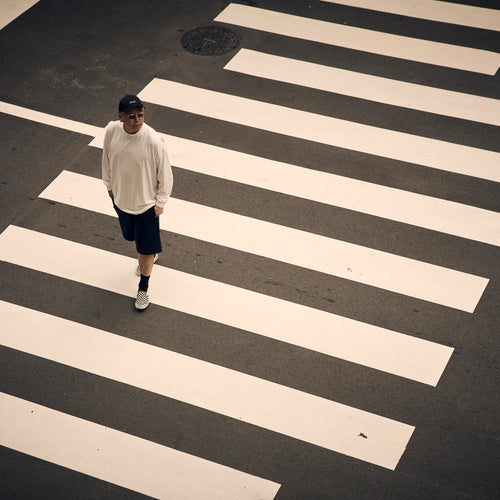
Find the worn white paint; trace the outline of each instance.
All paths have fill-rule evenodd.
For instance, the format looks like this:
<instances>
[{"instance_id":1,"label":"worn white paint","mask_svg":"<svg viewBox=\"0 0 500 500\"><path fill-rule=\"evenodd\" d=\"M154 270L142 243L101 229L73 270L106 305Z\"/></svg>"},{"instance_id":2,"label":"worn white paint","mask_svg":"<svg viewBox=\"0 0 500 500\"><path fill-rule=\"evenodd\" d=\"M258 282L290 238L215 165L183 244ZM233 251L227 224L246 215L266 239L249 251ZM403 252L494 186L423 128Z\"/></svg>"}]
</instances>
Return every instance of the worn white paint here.
<instances>
[{"instance_id":1,"label":"worn white paint","mask_svg":"<svg viewBox=\"0 0 500 500\"><path fill-rule=\"evenodd\" d=\"M171 198L166 208L167 214L162 220L163 229L190 237L343 278L420 299L463 310L473 312L487 284L487 279L412 259L327 237L177 199ZM96 178L64 171L39 195L44 198L97 212L116 216L101 181Z\"/></svg>"},{"instance_id":2,"label":"worn white paint","mask_svg":"<svg viewBox=\"0 0 500 500\"><path fill-rule=\"evenodd\" d=\"M253 7L231 3L214 19L216 21L277 34L376 54L386 56L490 75L494 75L500 66L500 54L484 50L413 38L360 28Z\"/></svg>"},{"instance_id":3,"label":"worn white paint","mask_svg":"<svg viewBox=\"0 0 500 500\"><path fill-rule=\"evenodd\" d=\"M482 29L500 31L500 10L460 4L445 1L431 0L321 0L326 2L344 5L422 19L444 23L448 23L472 27Z\"/></svg>"},{"instance_id":4,"label":"worn white paint","mask_svg":"<svg viewBox=\"0 0 500 500\"><path fill-rule=\"evenodd\" d=\"M367 125L287 107L165 80L155 78L138 94L144 101L196 114L302 139L438 169L500 182L500 153Z\"/></svg>"},{"instance_id":5,"label":"worn white paint","mask_svg":"<svg viewBox=\"0 0 500 500\"><path fill-rule=\"evenodd\" d=\"M2 29L38 2L38 0L1 0L0 13L0 29Z\"/></svg>"},{"instance_id":6,"label":"worn white paint","mask_svg":"<svg viewBox=\"0 0 500 500\"><path fill-rule=\"evenodd\" d=\"M283 57L246 49L242 49L226 64L225 69L254 76L302 86L401 107L499 126L500 126L500 100L399 81Z\"/></svg>"},{"instance_id":7,"label":"worn white paint","mask_svg":"<svg viewBox=\"0 0 500 500\"><path fill-rule=\"evenodd\" d=\"M218 500L232 500L236 498L244 500L273 500L280 485L108 427L54 410L4 393L0 393L0 445L158 499L173 499L198 500L203 497ZM19 336L14 345L24 342L24 348L46 357L50 349L39 352L42 340L53 341L54 337L69 349L67 355L53 343L49 346L59 354L51 356L60 362L68 361L76 347L81 350L79 357L83 366L92 369L86 356L100 344L86 345L79 343L85 335L85 327L6 303L0 302L1 313L18 319L20 323L14 324L9 321L7 325L13 337ZM116 356L115 352L94 352L103 364ZM135 358L129 358L130 368L136 366ZM8 332L3 328L0 337L4 337ZM78 343L67 346L70 339ZM69 327L63 333L61 327ZM113 371L110 365L108 373Z\"/></svg>"},{"instance_id":8,"label":"worn white paint","mask_svg":"<svg viewBox=\"0 0 500 500\"><path fill-rule=\"evenodd\" d=\"M452 348L414 337L298 304L164 267L156 264L149 294L152 303L308 349L431 385L436 385L452 353ZM134 298L137 292L136 260L92 247L10 225L0 236L0 259L24 267Z\"/></svg>"}]
</instances>

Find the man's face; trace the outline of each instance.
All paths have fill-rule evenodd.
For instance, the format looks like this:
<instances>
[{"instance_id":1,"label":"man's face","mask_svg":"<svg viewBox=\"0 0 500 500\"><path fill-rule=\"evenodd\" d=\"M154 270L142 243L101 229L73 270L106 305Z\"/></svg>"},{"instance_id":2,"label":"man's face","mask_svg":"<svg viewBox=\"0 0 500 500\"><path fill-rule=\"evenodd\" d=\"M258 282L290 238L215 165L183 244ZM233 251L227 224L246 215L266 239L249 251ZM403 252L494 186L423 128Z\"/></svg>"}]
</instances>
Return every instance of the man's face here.
<instances>
[{"instance_id":1,"label":"man's face","mask_svg":"<svg viewBox=\"0 0 500 500\"><path fill-rule=\"evenodd\" d=\"M126 112L119 113L119 118L122 123L125 131L130 134L134 134L138 132L141 128L144 122L144 108L138 107Z\"/></svg>"}]
</instances>

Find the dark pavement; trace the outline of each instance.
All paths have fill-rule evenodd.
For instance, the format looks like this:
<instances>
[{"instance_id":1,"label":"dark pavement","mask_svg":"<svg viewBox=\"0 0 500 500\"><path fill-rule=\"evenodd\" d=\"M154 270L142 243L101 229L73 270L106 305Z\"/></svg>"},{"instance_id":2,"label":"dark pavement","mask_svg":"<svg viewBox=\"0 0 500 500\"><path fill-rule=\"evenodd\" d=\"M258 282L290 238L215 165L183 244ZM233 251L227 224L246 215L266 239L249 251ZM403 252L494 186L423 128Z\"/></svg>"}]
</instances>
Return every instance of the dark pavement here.
<instances>
[{"instance_id":1,"label":"dark pavement","mask_svg":"<svg viewBox=\"0 0 500 500\"><path fill-rule=\"evenodd\" d=\"M500 251L498 247L178 168L174 163L174 197L476 275L490 280L473 314L166 231L161 265L452 347L454 352L436 388L154 304L143 314L136 314L130 298L0 260L0 299L177 352L415 426L405 453L393 471L203 409L0 345L0 391L279 483L278 500L349 499L494 499L500 495L499 462L499 343ZM125 93L138 93L155 77L397 131L500 152L499 127L392 106L244 75L222 69L237 51L215 56L199 56L184 50L181 36L197 27L217 25L212 20L228 5L228 1L95 1L68 2L42 0L0 31L1 54L0 101L99 127L115 119L117 102ZM2 157L0 169L0 233L11 224L133 258L135 249L122 240L117 221L106 216L37 197L63 169L99 178L101 150L89 146L89 136L2 113ZM146 121L160 132L320 171L500 212L499 183L316 143L149 104ZM500 72L492 76L423 64L228 25L238 37L239 47L439 88L500 99ZM311 0L262 0L245 4L315 19L499 52L500 33L397 16ZM108 499L139 498L143 495L0 446L0 497L5 499L54 498ZM494 8L496 2L476 1L474 5Z\"/></svg>"}]
</instances>

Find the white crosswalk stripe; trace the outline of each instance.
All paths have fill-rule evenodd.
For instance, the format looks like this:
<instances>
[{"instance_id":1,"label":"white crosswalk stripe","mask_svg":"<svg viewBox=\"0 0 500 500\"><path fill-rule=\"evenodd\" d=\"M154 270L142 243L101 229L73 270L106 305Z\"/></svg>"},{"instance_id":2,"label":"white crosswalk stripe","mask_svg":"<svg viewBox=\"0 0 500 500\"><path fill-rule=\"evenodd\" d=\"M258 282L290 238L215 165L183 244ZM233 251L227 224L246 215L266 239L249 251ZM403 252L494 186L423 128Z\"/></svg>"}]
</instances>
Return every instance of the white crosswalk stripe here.
<instances>
[{"instance_id":1,"label":"white crosswalk stripe","mask_svg":"<svg viewBox=\"0 0 500 500\"><path fill-rule=\"evenodd\" d=\"M392 470L396 468L413 434L414 426L254 376L125 337L118 331L107 331L0 300L1 346L177 401L272 432ZM338 359L387 374L436 387L454 351L452 347L235 286L155 265L151 301L165 316L173 310L222 325L329 356L331 363ZM156 498L275 498L280 484L0 392L0 445ZM202 241L333 276L473 314L489 282L486 278L183 200L171 198L162 221L162 229ZM305 168L163 133L174 167L247 185L491 245L500 246L500 213L489 210ZM173 81L155 78L139 92L141 99L152 104L282 135L500 183L500 153L492 151L357 123ZM242 48L225 66L225 70L380 103L489 125L499 125L500 100L404 82ZM304 40L452 69L494 75L500 65L500 53L379 32L237 4L229 4L214 21ZM128 298L136 295L135 259L12 224L0 234L0 261L71 282L88 285L92 294L111 292ZM323 0L332 3L489 30L500 30L499 11L437 1ZM100 179L64 170L42 192L39 197L91 212L96 220L115 215ZM0 112L92 137L91 146L102 147L103 128L1 102Z\"/></svg>"},{"instance_id":2,"label":"white crosswalk stripe","mask_svg":"<svg viewBox=\"0 0 500 500\"><path fill-rule=\"evenodd\" d=\"M500 13L498 10L470 5L464 5L447 1L433 0L321 0L321 1L383 12L412 17L444 23L448 23L490 30L500 31Z\"/></svg>"},{"instance_id":3,"label":"white crosswalk stripe","mask_svg":"<svg viewBox=\"0 0 500 500\"><path fill-rule=\"evenodd\" d=\"M0 308L8 314L9 322L0 337L4 345L125 383L219 413L382 466L394 469L402 454L413 431L414 427L372 414L208 363L81 325L1 302ZM370 439L359 439L361 431Z\"/></svg>"},{"instance_id":4,"label":"white crosswalk stripe","mask_svg":"<svg viewBox=\"0 0 500 500\"><path fill-rule=\"evenodd\" d=\"M296 16L274 11L232 3L214 19L217 21L302 39L393 57L469 71L473 71L490 75L494 75L500 66L500 54L488 51L411 38L312 19Z\"/></svg>"},{"instance_id":5,"label":"white crosswalk stripe","mask_svg":"<svg viewBox=\"0 0 500 500\"><path fill-rule=\"evenodd\" d=\"M78 133L95 137L97 135L101 133L101 128L49 114L36 111L1 101L0 104L0 112L7 114L49 125Z\"/></svg>"},{"instance_id":6,"label":"white crosswalk stripe","mask_svg":"<svg viewBox=\"0 0 500 500\"><path fill-rule=\"evenodd\" d=\"M149 441L21 399L0 392L0 444L15 450L156 498L182 498L188 500L207 498L224 500L235 498L252 500L256 498L271 500L276 495L279 485ZM27 321L43 318L41 314L22 308L20 319L22 323L8 326L15 332L30 333L32 342L40 332L35 328L30 332L22 328ZM10 306L8 313L15 315L15 306ZM70 344L73 349L78 344ZM2 310L5 303L0 302Z\"/></svg>"},{"instance_id":7,"label":"white crosswalk stripe","mask_svg":"<svg viewBox=\"0 0 500 500\"><path fill-rule=\"evenodd\" d=\"M436 88L399 81L311 63L245 49L241 49L226 65L225 69L255 76L350 96L391 105L495 125L500 125L500 100Z\"/></svg>"},{"instance_id":8,"label":"white crosswalk stripe","mask_svg":"<svg viewBox=\"0 0 500 500\"><path fill-rule=\"evenodd\" d=\"M164 229L198 239L306 268L406 295L467 311L473 312L487 284L487 279L352 244L275 224L266 222L177 199L170 199L168 206L168 216L164 223ZM41 193L40 197L109 215L115 215L101 180L65 171Z\"/></svg>"},{"instance_id":9,"label":"white crosswalk stripe","mask_svg":"<svg viewBox=\"0 0 500 500\"><path fill-rule=\"evenodd\" d=\"M477 241L500 246L500 213L458 203L323 172L317 171L200 142L164 134L171 160L176 167L306 199L336 206ZM0 101L0 112L95 137L89 145L102 148L103 129L82 123L8 104Z\"/></svg>"},{"instance_id":10,"label":"white crosswalk stripe","mask_svg":"<svg viewBox=\"0 0 500 500\"><path fill-rule=\"evenodd\" d=\"M4 1L2 4L2 8L0 11L0 29L2 29L10 23L24 12L30 8L39 1L37 0L12 0L8 1Z\"/></svg>"},{"instance_id":11,"label":"white crosswalk stripe","mask_svg":"<svg viewBox=\"0 0 500 500\"><path fill-rule=\"evenodd\" d=\"M196 87L176 82L154 78L138 95L144 101L192 113L302 139L438 169L500 182L500 153L496 152L395 131L348 121L291 108Z\"/></svg>"},{"instance_id":12,"label":"white crosswalk stripe","mask_svg":"<svg viewBox=\"0 0 500 500\"><path fill-rule=\"evenodd\" d=\"M500 246L500 213L451 201L384 186L289 164L212 145L168 135L164 135L173 164L179 168L197 172L277 192L379 217L493 245ZM102 134L90 143L97 147L102 147Z\"/></svg>"},{"instance_id":13,"label":"white crosswalk stripe","mask_svg":"<svg viewBox=\"0 0 500 500\"><path fill-rule=\"evenodd\" d=\"M150 298L153 303L326 354L433 385L436 385L451 355L451 348L297 304L170 269L158 265L155 269L155 280L158 284ZM17 227L11 226L0 235L0 258L5 261L128 296L135 296L137 288L137 278L132 271L135 267L134 259L118 255L95 248ZM27 250L21 254L18 249L22 243Z\"/></svg>"}]
</instances>

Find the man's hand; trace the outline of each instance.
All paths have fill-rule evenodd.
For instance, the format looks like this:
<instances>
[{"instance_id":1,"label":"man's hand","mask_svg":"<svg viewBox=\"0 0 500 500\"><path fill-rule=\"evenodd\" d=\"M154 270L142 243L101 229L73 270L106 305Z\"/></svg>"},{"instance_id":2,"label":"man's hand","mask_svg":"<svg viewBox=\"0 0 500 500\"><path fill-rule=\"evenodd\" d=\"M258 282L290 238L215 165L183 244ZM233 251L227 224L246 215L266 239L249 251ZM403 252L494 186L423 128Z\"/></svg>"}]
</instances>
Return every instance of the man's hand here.
<instances>
[{"instance_id":1,"label":"man's hand","mask_svg":"<svg viewBox=\"0 0 500 500\"><path fill-rule=\"evenodd\" d=\"M155 216L158 217L164 212L164 210L163 208L156 205L155 206L154 208L155 212Z\"/></svg>"}]
</instances>

